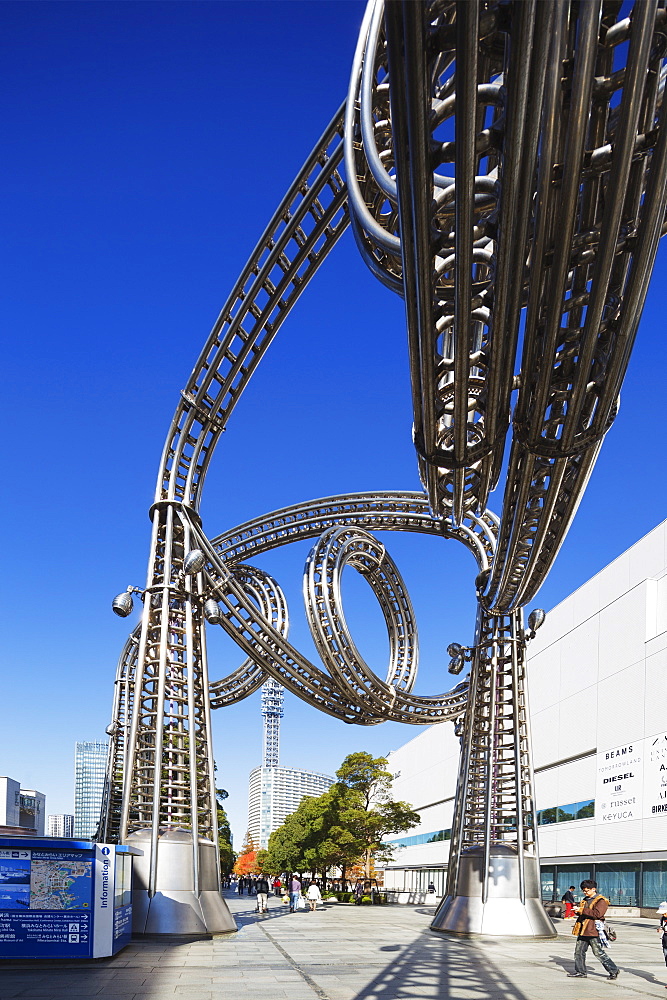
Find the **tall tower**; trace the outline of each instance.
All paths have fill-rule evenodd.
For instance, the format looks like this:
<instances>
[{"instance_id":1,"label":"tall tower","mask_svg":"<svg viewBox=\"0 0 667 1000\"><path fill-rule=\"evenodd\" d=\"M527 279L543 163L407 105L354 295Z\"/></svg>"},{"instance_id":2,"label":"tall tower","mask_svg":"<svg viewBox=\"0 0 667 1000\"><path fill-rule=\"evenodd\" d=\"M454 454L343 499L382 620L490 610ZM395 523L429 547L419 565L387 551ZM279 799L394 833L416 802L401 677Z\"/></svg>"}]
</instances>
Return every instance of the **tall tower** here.
<instances>
[{"instance_id":1,"label":"tall tower","mask_svg":"<svg viewBox=\"0 0 667 1000\"><path fill-rule=\"evenodd\" d=\"M277 767L279 763L280 731L280 721L283 716L284 692L283 686L273 678L269 678L262 686L261 703L261 711L264 718L263 739L263 767Z\"/></svg>"}]
</instances>

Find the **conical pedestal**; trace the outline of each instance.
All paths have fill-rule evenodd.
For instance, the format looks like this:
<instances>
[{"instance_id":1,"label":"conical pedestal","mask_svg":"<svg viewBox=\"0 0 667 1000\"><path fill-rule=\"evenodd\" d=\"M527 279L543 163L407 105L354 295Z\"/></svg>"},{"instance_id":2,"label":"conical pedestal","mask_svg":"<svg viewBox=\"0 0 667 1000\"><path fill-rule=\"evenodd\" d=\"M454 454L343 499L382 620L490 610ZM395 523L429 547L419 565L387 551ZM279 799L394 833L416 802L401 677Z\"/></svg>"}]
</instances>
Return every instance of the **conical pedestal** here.
<instances>
[{"instance_id":1,"label":"conical pedestal","mask_svg":"<svg viewBox=\"0 0 667 1000\"><path fill-rule=\"evenodd\" d=\"M446 896L438 907L430 930L462 936L485 936L553 938L557 933L541 902L538 859L532 856L523 858L524 880L524 901L522 901L519 879L519 856L513 846L498 845L492 847L489 858L489 874L487 898L483 899L484 848L470 848L461 853L458 871L456 894Z\"/></svg>"},{"instance_id":2,"label":"conical pedestal","mask_svg":"<svg viewBox=\"0 0 667 1000\"><path fill-rule=\"evenodd\" d=\"M150 896L148 890L150 862L150 830L141 830L127 837L127 844L143 850L145 855L134 858L133 895L133 933L140 935L168 935L201 937L236 931L236 924L219 890L216 859L216 845L211 841L200 836L198 844L199 890L195 891L192 832L184 829L168 830L158 838L156 891Z\"/></svg>"}]
</instances>

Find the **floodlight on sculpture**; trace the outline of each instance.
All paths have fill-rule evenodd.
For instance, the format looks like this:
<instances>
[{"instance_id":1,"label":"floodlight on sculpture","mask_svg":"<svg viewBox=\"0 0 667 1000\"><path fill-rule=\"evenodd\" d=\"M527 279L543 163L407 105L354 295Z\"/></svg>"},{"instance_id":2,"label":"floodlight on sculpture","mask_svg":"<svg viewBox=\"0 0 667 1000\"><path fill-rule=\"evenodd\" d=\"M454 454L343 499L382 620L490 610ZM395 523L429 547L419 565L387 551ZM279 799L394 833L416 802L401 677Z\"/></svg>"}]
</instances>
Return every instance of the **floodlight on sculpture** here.
<instances>
[{"instance_id":1,"label":"floodlight on sculpture","mask_svg":"<svg viewBox=\"0 0 667 1000\"><path fill-rule=\"evenodd\" d=\"M554 930L541 905L525 667L526 642L542 621L537 613L524 631L522 608L533 598L554 562L613 419L665 219L667 160L663 3L641 0L621 19L618 2L513 2L370 0L362 26L346 100L280 205L233 290L183 391L166 440L152 513L153 533L141 623L129 638L118 665L102 829L105 838L135 839L145 850L137 929L163 934L233 928L216 891L216 816L209 712L249 696L270 678L315 707L347 722L370 726L389 719L417 725L454 720L462 747L446 894L432 928L453 933L551 936ZM209 539L198 513L205 474L232 411L280 326L349 223L365 264L385 285L405 298L416 456L424 492L351 494L294 504ZM471 661L470 676L443 695L414 695L417 664L416 622L400 571L374 531L417 531L461 541L476 558L477 627L473 645L450 644L451 673ZM288 608L279 583L247 560L306 537L314 542L303 577L307 616L322 666L309 661L288 639ZM360 657L342 613L339 577L347 564L365 576L380 603L391 643L385 678ZM205 622L222 627L246 655L236 670L220 681L209 682ZM498 485L509 448L500 516L487 509L489 495Z\"/></svg>"}]
</instances>

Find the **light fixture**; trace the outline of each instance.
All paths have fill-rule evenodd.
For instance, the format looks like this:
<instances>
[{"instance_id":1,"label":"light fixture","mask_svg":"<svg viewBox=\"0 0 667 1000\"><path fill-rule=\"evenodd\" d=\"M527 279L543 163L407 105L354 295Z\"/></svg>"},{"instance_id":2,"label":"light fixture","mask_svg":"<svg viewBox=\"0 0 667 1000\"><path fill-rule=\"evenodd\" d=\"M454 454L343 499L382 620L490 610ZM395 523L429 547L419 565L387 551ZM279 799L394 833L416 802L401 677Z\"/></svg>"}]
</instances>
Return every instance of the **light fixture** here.
<instances>
[{"instance_id":1,"label":"light fixture","mask_svg":"<svg viewBox=\"0 0 667 1000\"><path fill-rule=\"evenodd\" d=\"M204 567L206 559L204 554L201 549L196 548L189 551L184 558L183 571L184 575L192 575L197 573Z\"/></svg>"},{"instance_id":2,"label":"light fixture","mask_svg":"<svg viewBox=\"0 0 667 1000\"><path fill-rule=\"evenodd\" d=\"M126 617L132 613L134 605L131 592L129 590L116 596L112 602L112 609L114 613L120 617Z\"/></svg>"},{"instance_id":3,"label":"light fixture","mask_svg":"<svg viewBox=\"0 0 667 1000\"><path fill-rule=\"evenodd\" d=\"M222 620L222 612L217 602L213 598L209 598L205 601L204 608L204 616L210 624L219 624Z\"/></svg>"},{"instance_id":4,"label":"light fixture","mask_svg":"<svg viewBox=\"0 0 667 1000\"><path fill-rule=\"evenodd\" d=\"M465 659L462 651L459 655L455 656L451 659L447 670L452 674L457 675L463 670Z\"/></svg>"},{"instance_id":5,"label":"light fixture","mask_svg":"<svg viewBox=\"0 0 667 1000\"><path fill-rule=\"evenodd\" d=\"M534 609L530 614L528 618L528 625L531 631L534 633L542 626L546 618L546 614L544 610L540 609Z\"/></svg>"},{"instance_id":6,"label":"light fixture","mask_svg":"<svg viewBox=\"0 0 667 1000\"><path fill-rule=\"evenodd\" d=\"M448 655L453 658L457 657L464 651L464 647L462 645L455 642L453 642L448 645L447 650Z\"/></svg>"}]
</instances>

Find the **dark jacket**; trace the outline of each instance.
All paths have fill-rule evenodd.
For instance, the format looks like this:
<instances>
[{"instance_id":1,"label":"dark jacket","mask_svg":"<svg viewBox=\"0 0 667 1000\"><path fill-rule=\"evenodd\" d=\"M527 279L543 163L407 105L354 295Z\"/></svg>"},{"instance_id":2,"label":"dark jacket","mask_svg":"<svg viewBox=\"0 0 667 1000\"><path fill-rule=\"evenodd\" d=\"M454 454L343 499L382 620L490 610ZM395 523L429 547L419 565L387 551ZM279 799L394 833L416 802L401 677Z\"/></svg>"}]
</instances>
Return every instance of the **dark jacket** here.
<instances>
[{"instance_id":1,"label":"dark jacket","mask_svg":"<svg viewBox=\"0 0 667 1000\"><path fill-rule=\"evenodd\" d=\"M257 893L269 893L269 885L267 880L263 878L259 878L256 882L255 887Z\"/></svg>"},{"instance_id":2,"label":"dark jacket","mask_svg":"<svg viewBox=\"0 0 667 1000\"><path fill-rule=\"evenodd\" d=\"M597 928L595 926L595 920L603 920L610 902L603 896L598 894L597 896L584 900L580 907L579 913L572 930L572 934L576 936L593 937L599 937Z\"/></svg>"}]
</instances>

